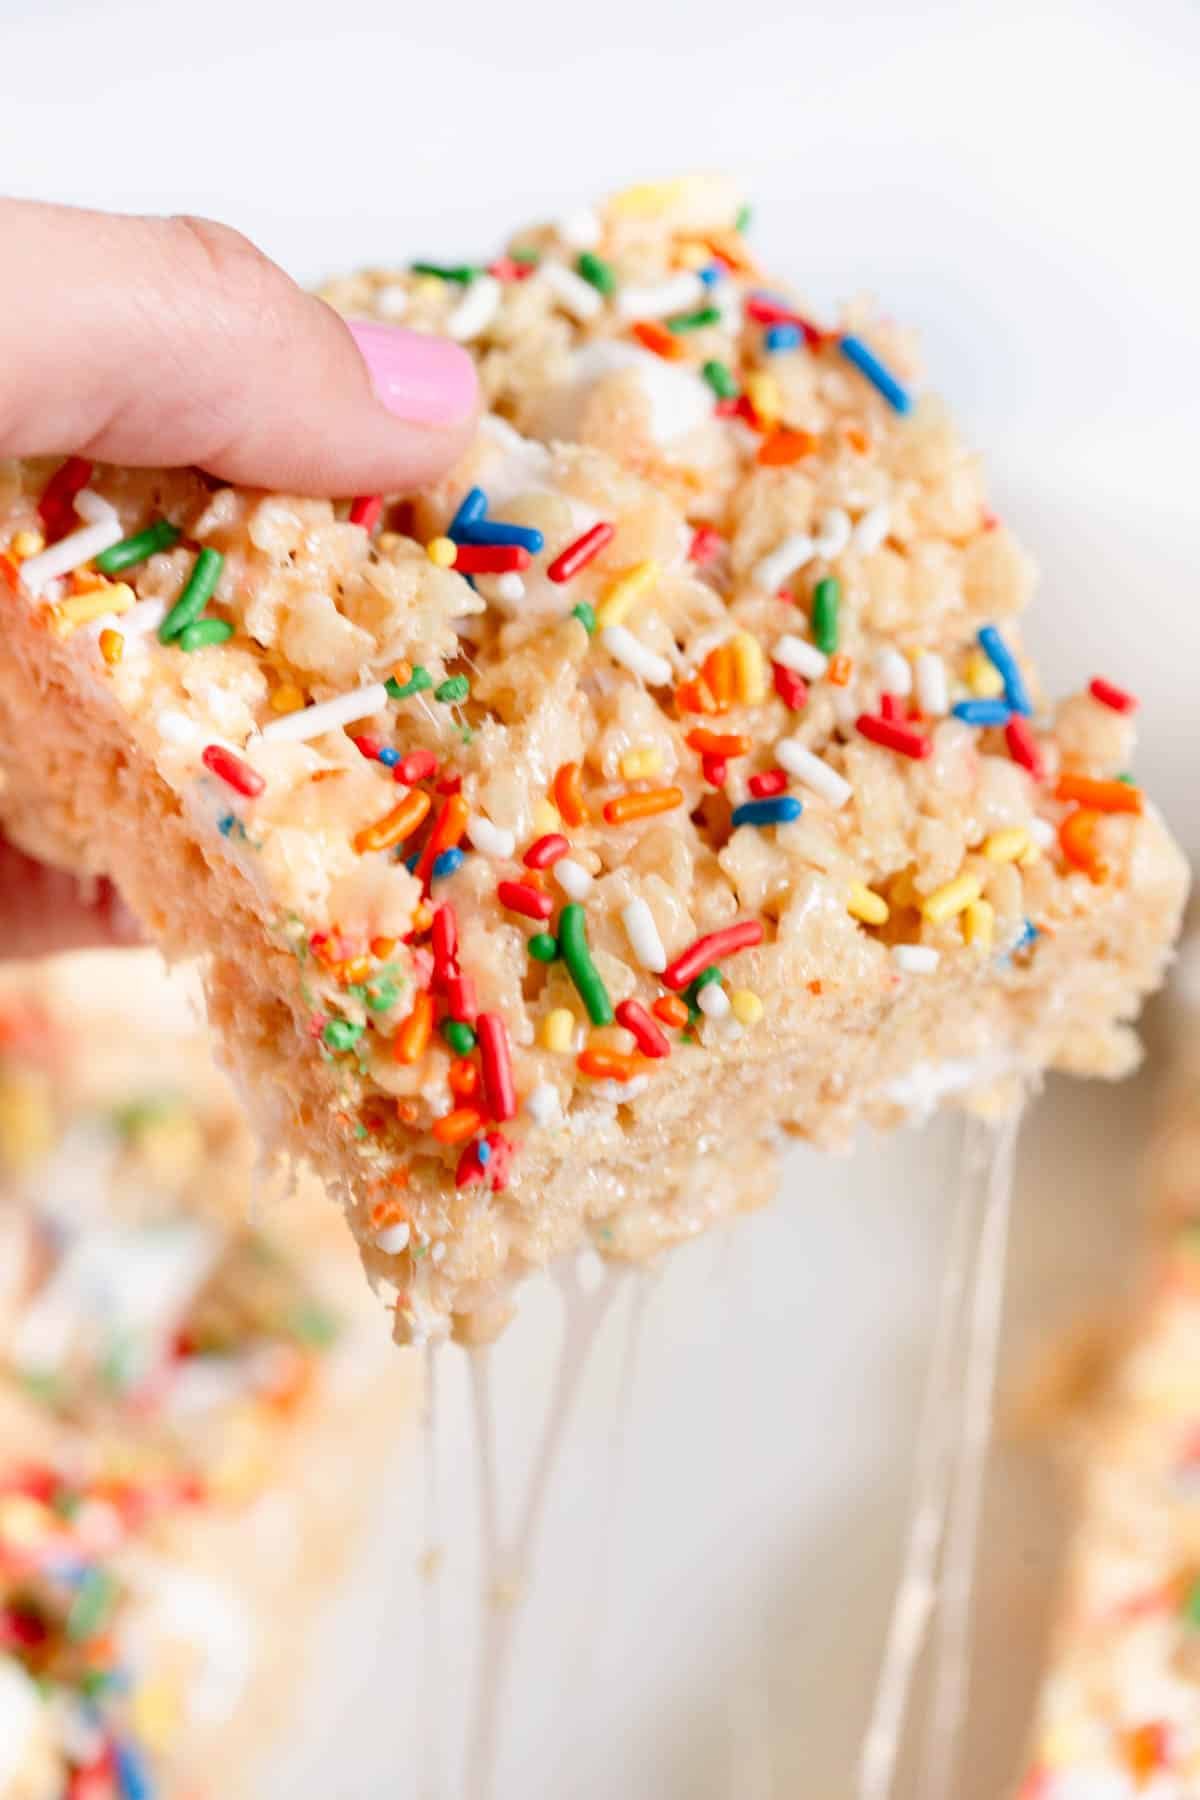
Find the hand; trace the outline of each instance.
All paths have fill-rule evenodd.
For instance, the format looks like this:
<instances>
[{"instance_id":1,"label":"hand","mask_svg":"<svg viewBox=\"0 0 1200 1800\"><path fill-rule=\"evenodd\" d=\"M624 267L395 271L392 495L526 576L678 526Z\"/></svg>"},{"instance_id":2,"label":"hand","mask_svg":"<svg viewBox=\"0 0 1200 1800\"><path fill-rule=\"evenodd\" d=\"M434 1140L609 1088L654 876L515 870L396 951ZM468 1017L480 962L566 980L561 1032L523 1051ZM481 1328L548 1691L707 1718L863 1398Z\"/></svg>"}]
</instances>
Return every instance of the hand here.
<instances>
[{"instance_id":1,"label":"hand","mask_svg":"<svg viewBox=\"0 0 1200 1800\"><path fill-rule=\"evenodd\" d=\"M332 496L405 491L439 477L466 448L479 401L473 364L464 349L446 340L381 324L348 325L324 303L310 296L236 231L213 222L186 218L134 218L26 202L0 202L0 456L69 453L138 466L197 465L227 480L284 491ZM32 862L0 839L0 954L33 954L93 942L130 941L137 931L118 899L101 885L89 896L71 878Z\"/></svg>"}]
</instances>

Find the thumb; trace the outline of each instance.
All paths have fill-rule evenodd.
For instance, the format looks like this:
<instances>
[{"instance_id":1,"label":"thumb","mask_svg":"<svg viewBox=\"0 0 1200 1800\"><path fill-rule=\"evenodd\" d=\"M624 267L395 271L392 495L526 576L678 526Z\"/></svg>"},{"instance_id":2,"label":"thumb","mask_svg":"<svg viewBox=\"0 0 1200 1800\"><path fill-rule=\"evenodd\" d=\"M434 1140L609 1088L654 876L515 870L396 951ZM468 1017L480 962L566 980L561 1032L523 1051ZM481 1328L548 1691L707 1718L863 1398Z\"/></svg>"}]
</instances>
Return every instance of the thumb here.
<instances>
[{"instance_id":1,"label":"thumb","mask_svg":"<svg viewBox=\"0 0 1200 1800\"><path fill-rule=\"evenodd\" d=\"M79 452L102 460L143 466L195 464L228 480L288 491L326 495L405 491L437 477L456 459L471 435L478 400L471 357L451 341L382 324L348 325L234 230L214 222L187 218L138 218L2 199L0 208L0 394L0 456Z\"/></svg>"}]
</instances>

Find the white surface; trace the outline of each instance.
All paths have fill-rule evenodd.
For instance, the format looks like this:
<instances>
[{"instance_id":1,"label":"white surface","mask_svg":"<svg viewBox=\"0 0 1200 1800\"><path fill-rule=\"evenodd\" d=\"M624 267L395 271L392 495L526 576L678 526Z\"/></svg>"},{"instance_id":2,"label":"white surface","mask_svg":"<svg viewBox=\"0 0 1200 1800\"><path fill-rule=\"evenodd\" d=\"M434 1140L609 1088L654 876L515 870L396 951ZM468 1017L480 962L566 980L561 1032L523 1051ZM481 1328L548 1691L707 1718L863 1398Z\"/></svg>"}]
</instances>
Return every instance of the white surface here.
<instances>
[{"instance_id":1,"label":"white surface","mask_svg":"<svg viewBox=\"0 0 1200 1800\"><path fill-rule=\"evenodd\" d=\"M1047 577L1030 636L1058 683L1107 672L1146 700L1140 769L1193 849L1200 847L1195 681L1200 645L1195 569L1198 265L1194 227L1196 12L1188 0L799 7L697 0L685 10L614 0L599 10L518 0L504 8L267 4L0 0L4 20L0 168L10 191L126 208L201 210L236 222L305 279L361 261L480 253L521 217L555 213L621 180L694 166L731 166L755 199L763 258L806 282L818 301L872 287L923 331L932 376L991 459L999 505L1039 555ZM648 1340L606 1636L584 1700L561 1703L564 1602L583 1603L569 1527L587 1511L600 1444L572 1439L546 1557L552 1576L523 1625L520 1694L501 1795L842 1800L894 1567L920 1349L944 1218L936 1136L838 1165L797 1157L786 1203L745 1230L738 1320L714 1297L703 1245L680 1260ZM345 1603L274 1795L355 1800L417 1795L416 1488L409 1465L385 1500L373 1564ZM1027 1138L1014 1310L1061 1305L1080 1267L1103 1261L1089 1212L1128 1171L1140 1089L1100 1100L1057 1088ZM767 1758L753 1760L754 1718L734 1708L741 1747L731 1754L728 1699L746 1646L765 1660ZM989 1694L1017 1689L1015 1594L1045 1587L1045 1570L1018 1559L1003 1568L1003 1652ZM989 1800L1015 1752L1014 1699L979 1752L963 1800ZM546 1317L533 1309L503 1354L521 1388L536 1385ZM448 1523L447 1583L462 1597L470 1585L469 1488ZM615 1382L614 1344L596 1369L597 1406ZM468 1621L450 1616L458 1670ZM463 1452L461 1411L452 1406L451 1444Z\"/></svg>"}]
</instances>

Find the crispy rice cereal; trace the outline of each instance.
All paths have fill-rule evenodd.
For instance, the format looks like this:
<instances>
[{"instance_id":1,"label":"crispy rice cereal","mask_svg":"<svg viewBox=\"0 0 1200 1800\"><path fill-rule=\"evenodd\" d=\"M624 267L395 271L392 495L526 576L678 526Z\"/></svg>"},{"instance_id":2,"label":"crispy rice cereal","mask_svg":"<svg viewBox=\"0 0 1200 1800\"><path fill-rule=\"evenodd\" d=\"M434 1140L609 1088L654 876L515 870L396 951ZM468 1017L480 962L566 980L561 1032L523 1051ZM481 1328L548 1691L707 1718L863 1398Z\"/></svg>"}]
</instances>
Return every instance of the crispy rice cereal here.
<instances>
[{"instance_id":1,"label":"crispy rice cereal","mask_svg":"<svg viewBox=\"0 0 1200 1800\"><path fill-rule=\"evenodd\" d=\"M491 266L362 274L328 290L337 305L451 333L473 346L490 408L472 452L449 480L405 504L364 496L351 507L223 488L202 476L37 463L7 470L0 514L9 586L0 704L9 828L33 848L87 870L109 870L172 954L205 954L211 1015L271 1140L310 1158L345 1199L371 1278L395 1299L397 1336L484 1335L504 1319L512 1278L587 1238L608 1255L641 1256L771 1192L778 1128L833 1144L863 1115L888 1123L955 1093L1053 1066L1115 1076L1137 1056L1128 1022L1162 968L1185 886L1180 856L1127 772L1134 728L1127 696L1084 691L1055 710L1039 694L1014 623L1033 585L1029 559L987 508L980 471L936 399L916 396L909 339L860 308L831 328L757 273L734 193L715 180L630 190L593 212L522 234ZM151 531L132 551L100 547Z\"/></svg>"}]
</instances>

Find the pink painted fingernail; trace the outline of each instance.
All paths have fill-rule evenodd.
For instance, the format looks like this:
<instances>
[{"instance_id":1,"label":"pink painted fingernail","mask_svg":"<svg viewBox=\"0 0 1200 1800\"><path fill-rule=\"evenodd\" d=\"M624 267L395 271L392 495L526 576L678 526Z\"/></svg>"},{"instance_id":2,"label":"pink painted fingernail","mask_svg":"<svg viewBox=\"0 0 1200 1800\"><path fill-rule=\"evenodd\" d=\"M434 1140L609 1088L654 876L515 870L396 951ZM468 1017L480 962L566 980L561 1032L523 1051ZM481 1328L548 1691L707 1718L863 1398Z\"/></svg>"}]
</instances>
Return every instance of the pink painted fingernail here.
<instances>
[{"instance_id":1,"label":"pink painted fingernail","mask_svg":"<svg viewBox=\"0 0 1200 1800\"><path fill-rule=\"evenodd\" d=\"M349 327L368 369L377 397L389 412L409 422L435 426L454 426L471 417L477 405L478 391L474 365L467 351L446 338L382 323L357 321Z\"/></svg>"}]
</instances>

